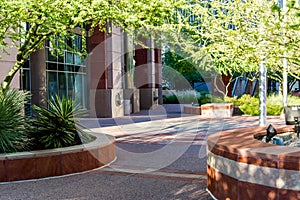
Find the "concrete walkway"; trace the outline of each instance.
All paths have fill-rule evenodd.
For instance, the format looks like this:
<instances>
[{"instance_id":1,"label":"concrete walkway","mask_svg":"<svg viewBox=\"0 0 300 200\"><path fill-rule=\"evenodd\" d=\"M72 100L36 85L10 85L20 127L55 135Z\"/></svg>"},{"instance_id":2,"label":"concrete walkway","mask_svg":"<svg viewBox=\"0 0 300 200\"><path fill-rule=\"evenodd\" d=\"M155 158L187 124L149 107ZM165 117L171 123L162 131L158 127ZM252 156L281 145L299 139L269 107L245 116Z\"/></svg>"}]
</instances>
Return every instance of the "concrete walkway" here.
<instances>
[{"instance_id":1,"label":"concrete walkway","mask_svg":"<svg viewBox=\"0 0 300 200\"><path fill-rule=\"evenodd\" d=\"M258 126L258 117L249 117L235 116L231 118L221 119L210 119L199 116L182 114L181 109L178 105L166 105L164 106L158 106L149 111L145 111L125 117L111 119L82 119L81 122L91 129L116 136L117 142L117 159L107 167L79 174L62 177L23 182L2 184L0 186L0 199L70 199L74 200L89 199L169 199L211 199L209 195L205 190L206 186L206 163L205 140L208 135L227 129L254 126ZM274 124L282 124L285 122L278 117L268 117L267 122Z\"/></svg>"}]
</instances>

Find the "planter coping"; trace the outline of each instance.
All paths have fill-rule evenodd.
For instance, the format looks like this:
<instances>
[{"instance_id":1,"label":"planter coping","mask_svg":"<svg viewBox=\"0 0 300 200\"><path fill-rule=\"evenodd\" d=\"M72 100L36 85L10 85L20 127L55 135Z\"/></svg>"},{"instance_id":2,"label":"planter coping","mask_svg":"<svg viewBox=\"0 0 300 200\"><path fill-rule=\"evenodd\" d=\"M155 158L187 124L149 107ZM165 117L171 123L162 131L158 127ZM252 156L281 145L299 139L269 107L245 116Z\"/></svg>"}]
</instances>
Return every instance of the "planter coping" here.
<instances>
[{"instance_id":1,"label":"planter coping","mask_svg":"<svg viewBox=\"0 0 300 200\"><path fill-rule=\"evenodd\" d=\"M300 147L280 146L273 144L263 142L256 139L255 138L259 136L266 135L266 127L248 127L250 128L245 128L223 131L212 135L208 137L207 144L208 149L212 152L217 155L222 155L227 158L240 162L250 162L249 164L259 165L263 166L271 161L275 163L280 163L278 162L287 163L295 163L295 166L291 168L298 171L300 167ZM283 126L274 126L278 133L289 132L294 131L294 126L290 125L285 125ZM285 168L284 166L280 166L269 166L276 168ZM248 158L244 161L243 161L243 157ZM255 162L255 160L260 160L259 162ZM252 161L248 160L250 159L255 159Z\"/></svg>"},{"instance_id":2,"label":"planter coping","mask_svg":"<svg viewBox=\"0 0 300 200\"><path fill-rule=\"evenodd\" d=\"M90 131L85 130L87 133L95 137L96 137L96 139L88 143L84 144L71 146L67 147L51 149L40 150L28 151L21 152L9 153L0 154L0 160L10 160L26 158L42 157L59 155L63 154L81 152L105 146L106 145L112 143L114 143L114 136L106 134L101 133L101 134Z\"/></svg>"}]
</instances>

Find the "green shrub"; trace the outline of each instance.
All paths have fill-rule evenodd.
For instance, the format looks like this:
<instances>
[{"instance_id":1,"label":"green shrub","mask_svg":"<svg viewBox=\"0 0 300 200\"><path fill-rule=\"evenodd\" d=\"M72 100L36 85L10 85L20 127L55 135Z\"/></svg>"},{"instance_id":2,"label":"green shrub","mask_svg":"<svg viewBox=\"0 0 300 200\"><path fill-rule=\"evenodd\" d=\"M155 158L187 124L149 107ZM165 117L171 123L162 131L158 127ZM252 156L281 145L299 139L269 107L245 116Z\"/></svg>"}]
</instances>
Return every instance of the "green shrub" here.
<instances>
[{"instance_id":1,"label":"green shrub","mask_svg":"<svg viewBox=\"0 0 300 200\"><path fill-rule=\"evenodd\" d=\"M200 105L208 103L222 103L225 101L220 97L216 97L207 92L199 92L192 90L187 90L183 91L176 91L175 94L164 95L163 98L163 103L166 104L192 104L192 103L196 104L200 104Z\"/></svg>"},{"instance_id":2,"label":"green shrub","mask_svg":"<svg viewBox=\"0 0 300 200\"><path fill-rule=\"evenodd\" d=\"M23 112L24 104L30 94L21 91L13 90L4 90L0 90L0 153L6 153L20 151L25 148L25 144L27 140L27 137L24 126L26 123Z\"/></svg>"},{"instance_id":3,"label":"green shrub","mask_svg":"<svg viewBox=\"0 0 300 200\"><path fill-rule=\"evenodd\" d=\"M163 98L163 103L166 104L178 104L179 103L177 98L175 94L170 94L168 95L164 95Z\"/></svg>"},{"instance_id":4,"label":"green shrub","mask_svg":"<svg viewBox=\"0 0 300 200\"><path fill-rule=\"evenodd\" d=\"M296 106L300 105L300 97L296 96L289 95L288 98L288 105L291 106Z\"/></svg>"},{"instance_id":5,"label":"green shrub","mask_svg":"<svg viewBox=\"0 0 300 200\"><path fill-rule=\"evenodd\" d=\"M226 95L225 100L225 102L228 103L233 103L235 107L236 106L240 106L240 102L237 96L231 97L227 97Z\"/></svg>"},{"instance_id":6,"label":"green shrub","mask_svg":"<svg viewBox=\"0 0 300 200\"><path fill-rule=\"evenodd\" d=\"M207 103L211 103L212 101L212 97L209 95L204 95L206 96L201 96L199 100L201 106L202 105Z\"/></svg>"},{"instance_id":7,"label":"green shrub","mask_svg":"<svg viewBox=\"0 0 300 200\"><path fill-rule=\"evenodd\" d=\"M212 103L224 103L225 101L222 97L216 96L212 96Z\"/></svg>"},{"instance_id":8,"label":"green shrub","mask_svg":"<svg viewBox=\"0 0 300 200\"><path fill-rule=\"evenodd\" d=\"M254 116L258 116L259 114L259 99L255 97L251 97L251 96L247 94L248 95L243 95L238 101L239 106L240 104L240 109L244 114Z\"/></svg>"},{"instance_id":9,"label":"green shrub","mask_svg":"<svg viewBox=\"0 0 300 200\"><path fill-rule=\"evenodd\" d=\"M64 97L61 99L57 96L50 101L48 101L49 109L37 106L33 106L33 110L37 113L32 120L30 124L34 127L31 131L31 135L34 149L44 149L65 147L75 145L82 144L81 137L89 137L83 132L82 127L74 118L82 116L83 112L80 112L80 107L72 100Z\"/></svg>"},{"instance_id":10,"label":"green shrub","mask_svg":"<svg viewBox=\"0 0 300 200\"><path fill-rule=\"evenodd\" d=\"M195 104L199 104L198 99L199 97L200 99L200 94L197 92L193 90L186 90L184 91L177 91L176 93L179 103L184 104L189 104L193 103Z\"/></svg>"},{"instance_id":11,"label":"green shrub","mask_svg":"<svg viewBox=\"0 0 300 200\"><path fill-rule=\"evenodd\" d=\"M163 85L162 90L169 90L171 89L167 86L164 86Z\"/></svg>"},{"instance_id":12,"label":"green shrub","mask_svg":"<svg viewBox=\"0 0 300 200\"><path fill-rule=\"evenodd\" d=\"M186 90L184 91L176 91L175 94L164 95L166 96L163 97L163 103L168 104L191 104L192 102L196 104L199 104L198 99L200 99L200 94L197 92L193 90Z\"/></svg>"},{"instance_id":13,"label":"green shrub","mask_svg":"<svg viewBox=\"0 0 300 200\"><path fill-rule=\"evenodd\" d=\"M278 116L282 113L283 109L283 106L281 105L267 104L267 115L272 116Z\"/></svg>"},{"instance_id":14,"label":"green shrub","mask_svg":"<svg viewBox=\"0 0 300 200\"><path fill-rule=\"evenodd\" d=\"M240 109L243 113L248 115L255 116L259 115L259 98L257 97L253 97L248 94L244 94L246 95L242 95L240 98L234 97L226 97L226 102L229 102L234 103L235 106L240 106ZM283 110L283 102L282 104L283 99L282 95L276 95L272 94L267 97L267 115L273 116L277 116L281 114ZM294 105L300 105L300 98L295 96L288 96L288 104L289 106Z\"/></svg>"},{"instance_id":15,"label":"green shrub","mask_svg":"<svg viewBox=\"0 0 300 200\"><path fill-rule=\"evenodd\" d=\"M276 105L283 105L283 96L281 95L272 95L268 96L268 100L267 98L268 103ZM300 105L300 97L296 96L288 95L288 99L287 97L288 102L287 102L289 106L293 106Z\"/></svg>"}]
</instances>

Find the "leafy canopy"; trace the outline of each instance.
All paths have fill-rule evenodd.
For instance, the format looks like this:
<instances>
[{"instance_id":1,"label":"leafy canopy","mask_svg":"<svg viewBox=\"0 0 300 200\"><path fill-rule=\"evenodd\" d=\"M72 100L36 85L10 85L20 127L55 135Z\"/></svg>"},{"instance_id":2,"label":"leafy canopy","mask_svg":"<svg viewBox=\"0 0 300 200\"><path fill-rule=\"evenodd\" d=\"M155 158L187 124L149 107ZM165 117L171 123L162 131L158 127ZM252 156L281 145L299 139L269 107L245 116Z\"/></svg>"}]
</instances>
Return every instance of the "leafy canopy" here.
<instances>
[{"instance_id":1,"label":"leafy canopy","mask_svg":"<svg viewBox=\"0 0 300 200\"><path fill-rule=\"evenodd\" d=\"M229 74L249 72L257 72L259 64L263 59L271 75L274 74L278 79L282 79L282 59L284 56L284 52L288 52L285 57L289 60L289 75L296 76L300 73L298 56L299 48L299 38L300 34L299 27L299 5L292 1L288 1L288 5L287 9L280 8L277 0L254 0L232 1L216 0L212 1L204 0L192 0L184 9L177 12L177 22L181 26L174 26L172 31L166 32L166 37L170 36L170 43L177 45L184 51L194 60L199 63L199 67L204 70L214 70L220 74Z\"/></svg>"},{"instance_id":2,"label":"leafy canopy","mask_svg":"<svg viewBox=\"0 0 300 200\"><path fill-rule=\"evenodd\" d=\"M106 24L110 22L115 26L121 27L125 31L133 35L137 28L144 31L155 29L165 23L173 19L173 12L176 7L180 5L181 1L167 0L147 0L143 1L133 0L44 0L11 0L13 1L0 0L0 51L4 51L9 47L16 47L18 50L16 65L10 71L2 84L3 89L8 87L14 75L22 66L26 61L31 53L42 47L44 43L47 39L52 40L52 45L56 46L54 40L58 37L60 44L64 44L64 38L73 36L78 26L81 30L81 34L86 35L85 30L90 29L91 31L96 27L100 27L101 30L107 30Z\"/></svg>"}]
</instances>

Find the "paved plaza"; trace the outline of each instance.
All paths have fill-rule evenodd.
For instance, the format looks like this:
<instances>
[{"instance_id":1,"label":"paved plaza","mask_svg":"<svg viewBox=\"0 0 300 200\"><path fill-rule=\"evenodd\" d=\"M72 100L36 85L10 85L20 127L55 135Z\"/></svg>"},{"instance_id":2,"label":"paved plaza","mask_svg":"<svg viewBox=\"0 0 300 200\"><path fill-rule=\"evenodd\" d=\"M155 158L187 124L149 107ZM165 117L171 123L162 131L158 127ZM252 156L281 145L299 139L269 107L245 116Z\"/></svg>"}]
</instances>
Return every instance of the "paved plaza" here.
<instances>
[{"instance_id":1,"label":"paved plaza","mask_svg":"<svg viewBox=\"0 0 300 200\"><path fill-rule=\"evenodd\" d=\"M151 110L142 112L121 118L83 119L80 121L91 130L116 136L117 146L117 156L116 160L106 167L87 172L60 177L29 181L0 184L0 199L63 199L67 200L102 199L186 199L212 199L206 191L206 159L205 140L208 135L224 130L245 127L258 126L258 117L240 116L234 116L230 118L211 119L196 115L188 115L181 112L180 106L176 105L168 105L164 106L157 106ZM279 117L268 117L267 124L284 124L284 120Z\"/></svg>"}]
</instances>

